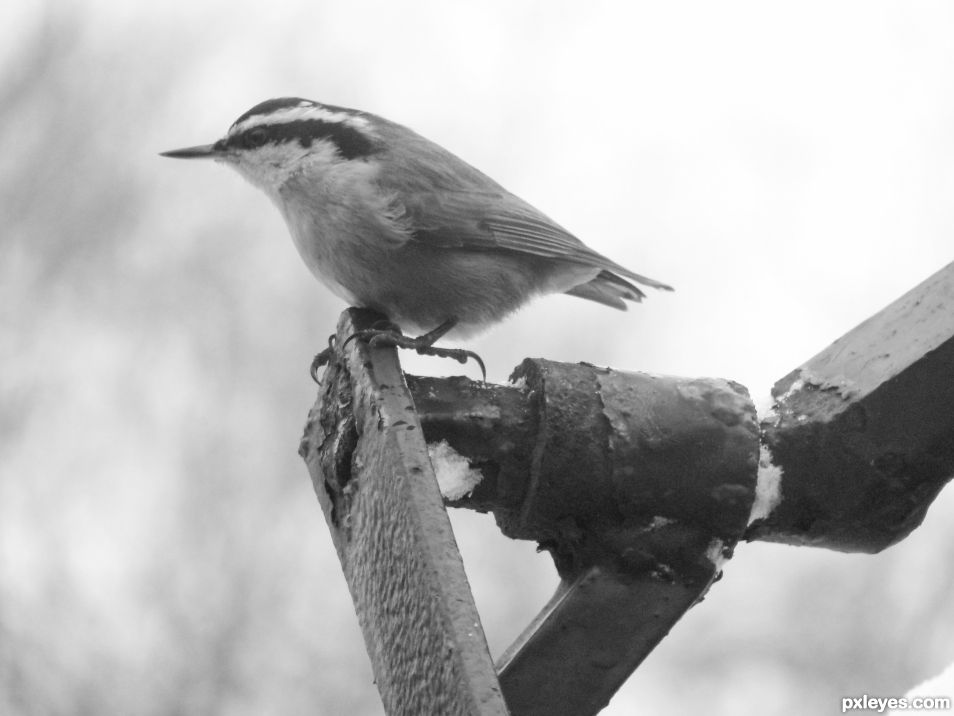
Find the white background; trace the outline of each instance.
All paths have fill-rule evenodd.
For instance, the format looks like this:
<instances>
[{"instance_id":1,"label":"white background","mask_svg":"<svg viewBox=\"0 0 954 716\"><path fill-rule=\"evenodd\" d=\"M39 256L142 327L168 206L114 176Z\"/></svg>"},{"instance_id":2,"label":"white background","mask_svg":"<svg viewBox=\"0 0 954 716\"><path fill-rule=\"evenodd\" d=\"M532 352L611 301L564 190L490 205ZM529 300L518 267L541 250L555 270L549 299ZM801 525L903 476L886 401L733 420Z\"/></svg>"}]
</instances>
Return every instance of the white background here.
<instances>
[{"instance_id":1,"label":"white background","mask_svg":"<svg viewBox=\"0 0 954 716\"><path fill-rule=\"evenodd\" d=\"M221 166L160 160L157 151L213 141L248 107L271 96L295 95L383 114L445 145L620 263L676 286L624 314L565 296L542 299L470 343L500 383L525 355L740 381L764 407L773 382L953 259L954 202L954 6L941 2L587 2L167 2L148 5L91 1L5 4L0 11L0 212L0 712L7 714L378 714L381 710L347 591L296 444L315 391L306 369L344 307L308 275L268 200ZM692 610L622 689L605 714L836 714L842 695L898 695L954 659L951 530L954 503L948 489L912 538L876 557L767 545L743 545L704 603ZM455 513L454 522L492 650L499 655L551 593L557 581L546 556L499 536L490 517ZM458 373L457 364L404 355L409 373Z\"/></svg>"}]
</instances>

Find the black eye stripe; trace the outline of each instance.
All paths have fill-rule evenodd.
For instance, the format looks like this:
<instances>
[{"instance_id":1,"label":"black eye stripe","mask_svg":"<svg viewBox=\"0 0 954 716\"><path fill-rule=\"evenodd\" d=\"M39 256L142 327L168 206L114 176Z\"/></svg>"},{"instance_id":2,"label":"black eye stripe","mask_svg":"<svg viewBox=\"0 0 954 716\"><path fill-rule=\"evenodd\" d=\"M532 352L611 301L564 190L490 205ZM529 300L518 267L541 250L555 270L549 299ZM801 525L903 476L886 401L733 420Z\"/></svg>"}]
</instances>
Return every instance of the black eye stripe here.
<instances>
[{"instance_id":1,"label":"black eye stripe","mask_svg":"<svg viewBox=\"0 0 954 716\"><path fill-rule=\"evenodd\" d=\"M254 148L265 145L269 140L269 136L264 127L255 127L246 132L242 133L241 138L242 147L250 148Z\"/></svg>"},{"instance_id":2,"label":"black eye stripe","mask_svg":"<svg viewBox=\"0 0 954 716\"><path fill-rule=\"evenodd\" d=\"M309 148L316 139L328 139L334 144L338 152L343 158L350 159L362 158L375 153L378 148L375 142L363 132L343 122L326 121L318 119L305 119L288 122L258 125L229 138L228 145L249 149L268 143L280 143L297 140L303 147Z\"/></svg>"}]
</instances>

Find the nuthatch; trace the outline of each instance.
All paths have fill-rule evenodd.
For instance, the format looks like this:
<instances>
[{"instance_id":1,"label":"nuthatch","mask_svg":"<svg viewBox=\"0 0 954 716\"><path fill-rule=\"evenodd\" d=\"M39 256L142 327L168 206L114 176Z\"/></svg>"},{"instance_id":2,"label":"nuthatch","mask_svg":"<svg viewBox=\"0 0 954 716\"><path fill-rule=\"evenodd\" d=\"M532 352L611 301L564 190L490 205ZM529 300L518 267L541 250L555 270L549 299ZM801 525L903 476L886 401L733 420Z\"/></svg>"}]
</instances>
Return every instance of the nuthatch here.
<instances>
[{"instance_id":1,"label":"nuthatch","mask_svg":"<svg viewBox=\"0 0 954 716\"><path fill-rule=\"evenodd\" d=\"M278 98L260 103L239 117L224 137L212 144L165 152L163 156L178 158L210 158L227 163L270 196L284 216L300 255L319 281L350 304L377 310L405 329L427 333L412 339L395 327L367 332L358 338L463 360L476 354L432 345L447 332L462 338L499 321L538 294L567 293L625 311L625 301L640 301L645 295L635 284L670 290L669 286L631 271L592 250L551 219L445 149L398 124L369 113L297 98Z\"/></svg>"}]
</instances>

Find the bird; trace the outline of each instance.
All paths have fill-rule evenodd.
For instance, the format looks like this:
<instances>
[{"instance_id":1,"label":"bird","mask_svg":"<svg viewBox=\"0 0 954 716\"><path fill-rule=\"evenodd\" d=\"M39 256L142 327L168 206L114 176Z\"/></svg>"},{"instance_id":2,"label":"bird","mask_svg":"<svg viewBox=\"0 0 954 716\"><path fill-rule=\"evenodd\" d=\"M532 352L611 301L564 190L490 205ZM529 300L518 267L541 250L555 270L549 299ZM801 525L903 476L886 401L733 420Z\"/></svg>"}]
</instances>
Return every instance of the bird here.
<instances>
[{"instance_id":1,"label":"bird","mask_svg":"<svg viewBox=\"0 0 954 716\"><path fill-rule=\"evenodd\" d=\"M350 337L381 345L390 345L461 361L475 357L486 379L483 361L471 351L433 345L446 335L463 339L499 322L538 295L564 293L622 310L646 297L639 285L669 291L673 287L629 270L592 249L553 220L451 152L406 127L369 112L293 97L281 97L258 103L239 117L215 143L162 152L162 156L183 159L212 159L232 167L277 204L305 265L329 290L353 306L374 309L388 320ZM331 343L312 363L312 378L331 355Z\"/></svg>"}]
</instances>

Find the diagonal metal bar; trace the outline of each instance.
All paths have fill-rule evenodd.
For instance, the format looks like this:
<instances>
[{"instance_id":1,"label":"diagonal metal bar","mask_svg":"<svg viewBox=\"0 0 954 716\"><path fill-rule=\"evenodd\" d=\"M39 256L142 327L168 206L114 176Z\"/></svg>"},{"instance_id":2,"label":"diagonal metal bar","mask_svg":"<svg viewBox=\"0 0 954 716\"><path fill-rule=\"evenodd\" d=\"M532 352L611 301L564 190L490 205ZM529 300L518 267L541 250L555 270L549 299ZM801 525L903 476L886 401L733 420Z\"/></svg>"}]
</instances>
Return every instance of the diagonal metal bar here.
<instances>
[{"instance_id":1,"label":"diagonal metal bar","mask_svg":"<svg viewBox=\"0 0 954 716\"><path fill-rule=\"evenodd\" d=\"M953 262L852 330L777 383L772 390L776 409L762 421L764 447L763 465L780 475L779 502L768 515L752 523L746 538L825 547L846 551L877 552L899 541L920 524L931 502L954 472L954 266Z\"/></svg>"},{"instance_id":2,"label":"diagonal metal bar","mask_svg":"<svg viewBox=\"0 0 954 716\"><path fill-rule=\"evenodd\" d=\"M393 348L370 348L354 340L333 361L324 375L321 398L310 413L300 451L306 461L350 588L384 705L389 716L432 714L477 716L506 715L507 711L414 408ZM343 314L337 332L338 347L354 332L369 327L380 315L352 308Z\"/></svg>"},{"instance_id":3,"label":"diagonal metal bar","mask_svg":"<svg viewBox=\"0 0 954 716\"><path fill-rule=\"evenodd\" d=\"M719 574L719 566L705 559L707 546L703 543L694 555L694 564L688 564L689 545L681 544L683 562L669 561L664 571L648 569L621 572L601 565L580 569L572 581L564 581L553 598L499 661L500 682L514 716L592 716L604 708L618 689L689 608L701 599Z\"/></svg>"}]
</instances>

